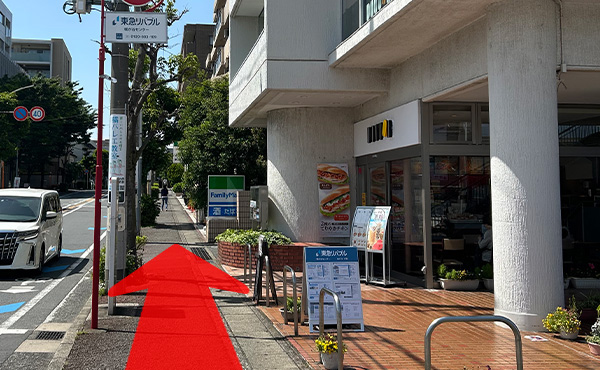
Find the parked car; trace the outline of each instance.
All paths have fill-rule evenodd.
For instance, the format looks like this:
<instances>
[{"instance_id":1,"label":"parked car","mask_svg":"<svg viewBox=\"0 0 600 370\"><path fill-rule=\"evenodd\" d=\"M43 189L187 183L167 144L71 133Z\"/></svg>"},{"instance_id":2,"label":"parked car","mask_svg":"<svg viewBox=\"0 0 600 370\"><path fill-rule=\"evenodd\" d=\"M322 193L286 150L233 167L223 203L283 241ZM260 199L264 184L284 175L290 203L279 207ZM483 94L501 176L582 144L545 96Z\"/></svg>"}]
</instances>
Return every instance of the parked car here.
<instances>
[{"instance_id":1,"label":"parked car","mask_svg":"<svg viewBox=\"0 0 600 370\"><path fill-rule=\"evenodd\" d=\"M62 247L63 215L58 192L52 190L34 189L0 189L0 270L9 270L13 269L30 270L41 273L45 263L55 257L59 259Z\"/></svg>"}]
</instances>

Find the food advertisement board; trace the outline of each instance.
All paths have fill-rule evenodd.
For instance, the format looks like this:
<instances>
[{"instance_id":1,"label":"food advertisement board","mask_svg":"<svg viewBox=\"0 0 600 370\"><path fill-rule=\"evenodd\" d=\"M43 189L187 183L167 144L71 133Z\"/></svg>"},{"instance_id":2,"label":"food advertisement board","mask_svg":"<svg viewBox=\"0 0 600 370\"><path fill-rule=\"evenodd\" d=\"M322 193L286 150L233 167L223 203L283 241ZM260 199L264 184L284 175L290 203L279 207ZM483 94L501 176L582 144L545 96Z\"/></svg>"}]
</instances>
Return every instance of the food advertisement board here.
<instances>
[{"instance_id":1,"label":"food advertisement board","mask_svg":"<svg viewBox=\"0 0 600 370\"><path fill-rule=\"evenodd\" d=\"M326 237L347 237L350 232L350 191L348 169L347 163L322 163L317 165L317 173L319 188L320 232L321 236Z\"/></svg>"},{"instance_id":2,"label":"food advertisement board","mask_svg":"<svg viewBox=\"0 0 600 370\"><path fill-rule=\"evenodd\" d=\"M360 330L364 330L361 291L359 276L358 253L356 248L347 247L305 247L305 272L310 332L319 331L313 327L319 324L319 300L321 288L325 287L338 294L342 308L342 324L360 324ZM325 294L324 299L324 324L336 324L336 313L333 296Z\"/></svg>"},{"instance_id":3,"label":"food advertisement board","mask_svg":"<svg viewBox=\"0 0 600 370\"><path fill-rule=\"evenodd\" d=\"M385 249L385 239L387 224L391 208L390 206L378 206L374 208L369 221L367 236L367 244L366 248L374 252L377 251L382 253Z\"/></svg>"},{"instance_id":4,"label":"food advertisement board","mask_svg":"<svg viewBox=\"0 0 600 370\"><path fill-rule=\"evenodd\" d=\"M351 245L360 249L366 249L368 237L367 239L369 221L371 217L374 207L370 206L359 206L356 207L352 224Z\"/></svg>"}]
</instances>

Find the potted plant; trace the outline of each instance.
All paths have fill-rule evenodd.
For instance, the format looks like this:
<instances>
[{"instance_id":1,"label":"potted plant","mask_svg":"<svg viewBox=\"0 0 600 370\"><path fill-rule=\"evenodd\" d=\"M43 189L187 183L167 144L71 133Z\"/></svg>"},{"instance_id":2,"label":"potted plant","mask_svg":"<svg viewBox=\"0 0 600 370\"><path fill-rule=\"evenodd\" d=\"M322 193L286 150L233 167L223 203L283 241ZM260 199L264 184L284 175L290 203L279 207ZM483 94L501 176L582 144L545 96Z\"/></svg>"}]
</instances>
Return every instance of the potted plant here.
<instances>
[{"instance_id":1,"label":"potted plant","mask_svg":"<svg viewBox=\"0 0 600 370\"><path fill-rule=\"evenodd\" d=\"M315 341L315 345L317 350L320 354L322 364L323 364L326 369L338 369L338 357L339 359L338 350L339 352L337 336L326 333L323 335L318 337ZM347 348L344 343L342 350L342 359L343 357L343 353L347 352Z\"/></svg>"},{"instance_id":2,"label":"potted plant","mask_svg":"<svg viewBox=\"0 0 600 370\"><path fill-rule=\"evenodd\" d=\"M481 267L479 274L483 282L486 289L493 292L494 291L493 266L492 264L488 263L487 263Z\"/></svg>"},{"instance_id":3,"label":"potted plant","mask_svg":"<svg viewBox=\"0 0 600 370\"><path fill-rule=\"evenodd\" d=\"M286 299L286 305L285 310L287 311L288 317L288 321L293 320L293 311L294 307L293 302L293 297L289 296ZM297 299L296 311L298 312L298 315L300 315L301 307L301 299L300 295ZM282 315L285 319L284 310L284 308L279 309Z\"/></svg>"},{"instance_id":4,"label":"potted plant","mask_svg":"<svg viewBox=\"0 0 600 370\"><path fill-rule=\"evenodd\" d=\"M597 307L600 306L600 293L596 292L594 292L587 294L580 293L585 297L581 301L577 303L577 308L582 310L579 319L583 322L590 323L590 324L595 322L597 318Z\"/></svg>"},{"instance_id":5,"label":"potted plant","mask_svg":"<svg viewBox=\"0 0 600 370\"><path fill-rule=\"evenodd\" d=\"M591 353L595 355L600 355L600 319L597 319L595 323L591 326L590 334L585 337L589 347ZM598 316L600 316L600 304L596 309Z\"/></svg>"},{"instance_id":6,"label":"potted plant","mask_svg":"<svg viewBox=\"0 0 600 370\"><path fill-rule=\"evenodd\" d=\"M438 276L440 276L440 282L443 289L448 290L476 290L479 285L479 281L476 277L475 274L466 270L457 270L453 269L448 271L446 266L442 264L438 269Z\"/></svg>"},{"instance_id":7,"label":"potted plant","mask_svg":"<svg viewBox=\"0 0 600 370\"><path fill-rule=\"evenodd\" d=\"M573 296L570 300L569 308L558 307L553 313L549 313L542 321L545 328L549 331L559 333L561 338L573 340L577 338L579 333L581 322L579 319L580 314L575 305L575 300Z\"/></svg>"},{"instance_id":8,"label":"potted plant","mask_svg":"<svg viewBox=\"0 0 600 370\"><path fill-rule=\"evenodd\" d=\"M600 273L593 263L587 263L587 265L580 266L573 270L571 279L570 280L574 288L579 289L600 289Z\"/></svg>"}]
</instances>

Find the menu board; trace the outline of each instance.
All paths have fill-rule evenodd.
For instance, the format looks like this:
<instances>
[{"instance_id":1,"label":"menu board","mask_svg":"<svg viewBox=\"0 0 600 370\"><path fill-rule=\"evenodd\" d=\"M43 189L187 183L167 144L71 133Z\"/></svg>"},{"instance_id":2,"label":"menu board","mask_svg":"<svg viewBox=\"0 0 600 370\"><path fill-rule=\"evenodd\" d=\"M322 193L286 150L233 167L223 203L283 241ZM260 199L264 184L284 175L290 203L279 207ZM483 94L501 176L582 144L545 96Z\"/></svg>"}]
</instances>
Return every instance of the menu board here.
<instances>
[{"instance_id":1,"label":"menu board","mask_svg":"<svg viewBox=\"0 0 600 370\"><path fill-rule=\"evenodd\" d=\"M369 206L357 206L355 210L352 226L351 239L351 245L358 248L365 249L367 246L367 237L369 221L374 208L375 207Z\"/></svg>"},{"instance_id":2,"label":"menu board","mask_svg":"<svg viewBox=\"0 0 600 370\"><path fill-rule=\"evenodd\" d=\"M356 208L354 218L352 225L352 231L351 244L358 248L365 248L373 252L382 253L385 249L386 238L385 238L388 220L391 208L390 206L360 206Z\"/></svg>"},{"instance_id":3,"label":"menu board","mask_svg":"<svg viewBox=\"0 0 600 370\"><path fill-rule=\"evenodd\" d=\"M350 189L347 163L321 163L317 165L317 176L319 187L320 235L324 237L347 237L350 230Z\"/></svg>"},{"instance_id":4,"label":"menu board","mask_svg":"<svg viewBox=\"0 0 600 370\"><path fill-rule=\"evenodd\" d=\"M321 288L326 287L338 294L342 308L342 324L359 324L362 332L364 328L357 248L351 247L305 247L305 265L304 274L306 281L306 292L308 305L310 333L317 331L314 327L319 324L319 299ZM332 295L325 294L324 299L324 324L337 324L336 311Z\"/></svg>"}]
</instances>

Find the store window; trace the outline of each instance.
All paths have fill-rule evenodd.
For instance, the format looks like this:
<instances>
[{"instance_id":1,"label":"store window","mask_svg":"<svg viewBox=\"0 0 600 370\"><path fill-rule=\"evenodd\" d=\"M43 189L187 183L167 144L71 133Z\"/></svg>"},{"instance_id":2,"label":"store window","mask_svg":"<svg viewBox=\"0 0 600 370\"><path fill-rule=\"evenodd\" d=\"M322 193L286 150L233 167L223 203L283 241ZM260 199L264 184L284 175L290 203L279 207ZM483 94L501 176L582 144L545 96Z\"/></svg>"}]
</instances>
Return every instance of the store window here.
<instances>
[{"instance_id":1,"label":"store window","mask_svg":"<svg viewBox=\"0 0 600 370\"><path fill-rule=\"evenodd\" d=\"M393 270L412 275L422 276L421 268L424 264L422 197L422 167L420 158L407 159L392 161L390 167L391 201L392 255L391 266Z\"/></svg>"},{"instance_id":2,"label":"store window","mask_svg":"<svg viewBox=\"0 0 600 370\"><path fill-rule=\"evenodd\" d=\"M432 126L431 139L432 143L456 143L463 144L473 142L473 106L470 104L434 104L432 107Z\"/></svg>"},{"instance_id":3,"label":"store window","mask_svg":"<svg viewBox=\"0 0 600 370\"><path fill-rule=\"evenodd\" d=\"M383 163L369 168L369 186L370 192L369 201L369 205L379 206L380 205L388 205L387 200L387 179L386 172L385 163Z\"/></svg>"},{"instance_id":4,"label":"store window","mask_svg":"<svg viewBox=\"0 0 600 370\"><path fill-rule=\"evenodd\" d=\"M562 106L558 108L558 117L559 145L564 146L600 146L600 109L580 106Z\"/></svg>"},{"instance_id":5,"label":"store window","mask_svg":"<svg viewBox=\"0 0 600 370\"><path fill-rule=\"evenodd\" d=\"M453 256L453 262L462 267L471 268L478 263L477 256L477 240L481 233L481 228L483 221L491 217L491 194L489 157L471 156L432 156L430 162L431 192L432 209L431 213L434 262L443 263L444 249L444 239L459 241L463 246L463 250Z\"/></svg>"},{"instance_id":6,"label":"store window","mask_svg":"<svg viewBox=\"0 0 600 370\"><path fill-rule=\"evenodd\" d=\"M481 127L481 144L488 145L490 144L490 125L489 110L489 106L485 105L486 106L480 106L479 114Z\"/></svg>"}]
</instances>

